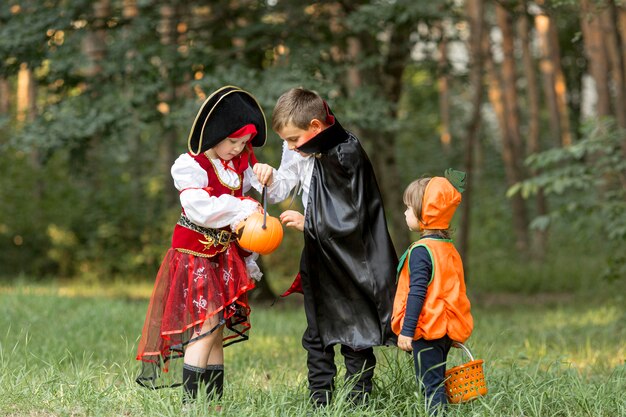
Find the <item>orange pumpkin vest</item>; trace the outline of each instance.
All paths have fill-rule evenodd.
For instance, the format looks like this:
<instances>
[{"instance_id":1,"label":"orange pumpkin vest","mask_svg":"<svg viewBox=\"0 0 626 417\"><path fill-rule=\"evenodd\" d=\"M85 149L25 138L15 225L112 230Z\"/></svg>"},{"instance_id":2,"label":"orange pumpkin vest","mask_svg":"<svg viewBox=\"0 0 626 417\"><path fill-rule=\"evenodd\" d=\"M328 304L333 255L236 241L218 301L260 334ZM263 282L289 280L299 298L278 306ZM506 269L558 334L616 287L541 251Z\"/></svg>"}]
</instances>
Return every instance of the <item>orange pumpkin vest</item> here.
<instances>
[{"instance_id":1,"label":"orange pumpkin vest","mask_svg":"<svg viewBox=\"0 0 626 417\"><path fill-rule=\"evenodd\" d=\"M470 312L470 303L467 297L461 258L452 242L448 240L432 239L425 237L411 245L400 261L398 283L394 302L391 327L395 334L399 335L403 325L410 282L409 263L410 252L417 246L422 246L427 249L432 259L433 271L424 302L413 338L415 340L422 338L429 340L438 339L446 335L455 341L462 342L466 341L473 329L473 319Z\"/></svg>"}]
</instances>

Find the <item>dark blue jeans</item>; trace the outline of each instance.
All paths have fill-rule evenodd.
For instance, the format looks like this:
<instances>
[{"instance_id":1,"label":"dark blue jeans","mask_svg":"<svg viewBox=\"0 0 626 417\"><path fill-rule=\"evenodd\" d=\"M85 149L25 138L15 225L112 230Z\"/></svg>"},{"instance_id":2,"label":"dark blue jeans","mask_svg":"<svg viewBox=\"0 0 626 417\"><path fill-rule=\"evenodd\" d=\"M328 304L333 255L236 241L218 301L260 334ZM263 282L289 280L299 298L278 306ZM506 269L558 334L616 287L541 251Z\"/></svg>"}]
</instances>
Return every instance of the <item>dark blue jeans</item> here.
<instances>
[{"instance_id":1,"label":"dark blue jeans","mask_svg":"<svg viewBox=\"0 0 626 417\"><path fill-rule=\"evenodd\" d=\"M418 387L423 389L429 410L434 413L438 408L444 408L447 403L447 399L444 384L447 357L453 341L445 335L442 339L430 340L419 339L412 342L414 363Z\"/></svg>"}]
</instances>

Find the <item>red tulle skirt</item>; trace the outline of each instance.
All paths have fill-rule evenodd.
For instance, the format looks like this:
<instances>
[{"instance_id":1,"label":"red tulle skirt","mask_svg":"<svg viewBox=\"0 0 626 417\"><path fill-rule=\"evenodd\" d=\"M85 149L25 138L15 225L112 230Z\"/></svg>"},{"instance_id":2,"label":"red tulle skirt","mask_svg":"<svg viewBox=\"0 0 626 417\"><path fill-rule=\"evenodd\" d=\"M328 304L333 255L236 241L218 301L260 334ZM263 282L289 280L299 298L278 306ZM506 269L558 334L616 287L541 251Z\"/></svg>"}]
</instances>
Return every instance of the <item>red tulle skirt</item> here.
<instances>
[{"instance_id":1,"label":"red tulle skirt","mask_svg":"<svg viewBox=\"0 0 626 417\"><path fill-rule=\"evenodd\" d=\"M169 360L183 356L187 344L207 335L224 325L224 346L247 339L246 331L250 328L249 319L250 308L248 302L247 292L254 287L254 281L248 275L243 257L245 253L237 246L233 243L226 251L209 258L196 256L169 249L158 272L155 284L138 348L137 359L143 361L142 371L137 380L140 384L153 387L161 369L167 372ZM202 334L198 333L206 320L212 318L216 325L212 329Z\"/></svg>"}]
</instances>

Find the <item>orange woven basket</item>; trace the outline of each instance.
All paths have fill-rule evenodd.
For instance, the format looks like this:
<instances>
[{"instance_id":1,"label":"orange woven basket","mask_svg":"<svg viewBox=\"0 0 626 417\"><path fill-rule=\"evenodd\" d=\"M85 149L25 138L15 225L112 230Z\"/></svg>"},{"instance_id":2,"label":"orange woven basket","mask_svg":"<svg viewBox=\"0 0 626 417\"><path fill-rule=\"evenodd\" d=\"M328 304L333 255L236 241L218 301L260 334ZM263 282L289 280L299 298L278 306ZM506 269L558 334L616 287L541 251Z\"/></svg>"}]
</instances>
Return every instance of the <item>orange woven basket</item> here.
<instances>
[{"instance_id":1,"label":"orange woven basket","mask_svg":"<svg viewBox=\"0 0 626 417\"><path fill-rule=\"evenodd\" d=\"M475 360L467 347L459 342L454 342L453 346L462 349L467 356L469 357L470 361L462 365L454 367L446 371L445 388L449 403L460 403L469 401L478 397L486 395L488 391L484 375L483 366L483 360Z\"/></svg>"}]
</instances>

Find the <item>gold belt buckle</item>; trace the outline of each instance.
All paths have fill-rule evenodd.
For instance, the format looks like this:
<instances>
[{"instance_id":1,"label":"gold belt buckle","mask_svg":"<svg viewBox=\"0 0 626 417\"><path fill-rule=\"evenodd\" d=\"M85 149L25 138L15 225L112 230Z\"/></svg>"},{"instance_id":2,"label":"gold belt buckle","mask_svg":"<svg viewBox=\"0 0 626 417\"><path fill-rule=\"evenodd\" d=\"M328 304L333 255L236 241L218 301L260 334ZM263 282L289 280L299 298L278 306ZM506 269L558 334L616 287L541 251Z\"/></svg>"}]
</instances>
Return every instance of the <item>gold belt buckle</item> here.
<instances>
[{"instance_id":1,"label":"gold belt buckle","mask_svg":"<svg viewBox=\"0 0 626 417\"><path fill-rule=\"evenodd\" d=\"M209 234L204 234L205 241L199 240L200 243L204 245L204 250L209 250L213 247L218 247L219 244L223 247L217 249L220 253L226 250L230 244L232 233L222 230L213 236Z\"/></svg>"},{"instance_id":2,"label":"gold belt buckle","mask_svg":"<svg viewBox=\"0 0 626 417\"><path fill-rule=\"evenodd\" d=\"M232 234L229 232L222 230L221 230L217 236L217 243L218 243L223 246L228 246L230 242L230 239Z\"/></svg>"}]
</instances>

